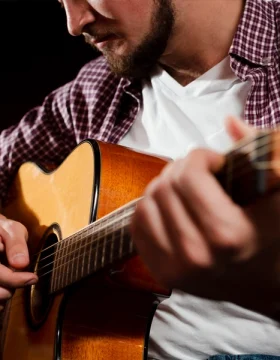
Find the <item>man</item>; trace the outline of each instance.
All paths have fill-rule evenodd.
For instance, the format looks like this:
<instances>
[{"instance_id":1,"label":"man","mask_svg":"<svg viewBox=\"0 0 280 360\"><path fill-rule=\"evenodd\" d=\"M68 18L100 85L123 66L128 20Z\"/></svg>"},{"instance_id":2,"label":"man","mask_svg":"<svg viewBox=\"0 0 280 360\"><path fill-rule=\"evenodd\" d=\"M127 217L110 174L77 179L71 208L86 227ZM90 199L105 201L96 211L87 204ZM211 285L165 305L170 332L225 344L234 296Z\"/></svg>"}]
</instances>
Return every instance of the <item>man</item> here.
<instances>
[{"instance_id":1,"label":"man","mask_svg":"<svg viewBox=\"0 0 280 360\"><path fill-rule=\"evenodd\" d=\"M220 354L280 354L280 330L276 319L279 309L279 273L277 269L279 254L279 193L264 197L249 207L243 208L233 203L217 182L214 174L221 168L225 158L212 150L197 150L186 156L194 148L210 148L222 153L230 148L231 142L225 128L235 141L252 132L241 123L230 120L225 125L225 117L230 114L243 118L247 123L262 128L273 128L280 122L279 47L277 30L280 24L280 0L61 0L66 12L69 32L73 35L84 35L87 42L101 51L105 55L85 66L75 80L48 96L42 106L29 112L17 126L2 132L0 140L1 191L4 196L12 173L20 163L29 159L60 162L82 139L89 138L117 143L151 153L155 153L176 159L146 189L144 200L139 204L132 225L132 234L139 251L157 279L168 286L181 290L174 290L171 297L160 305L151 328L150 357L157 359L203 359ZM0 221L2 249L6 251L10 265L19 270L28 264L28 255L25 243L27 236L25 227L2 217ZM7 268L0 264L1 300L10 297L12 288L37 282L33 274L21 272L13 273Z\"/></svg>"}]
</instances>

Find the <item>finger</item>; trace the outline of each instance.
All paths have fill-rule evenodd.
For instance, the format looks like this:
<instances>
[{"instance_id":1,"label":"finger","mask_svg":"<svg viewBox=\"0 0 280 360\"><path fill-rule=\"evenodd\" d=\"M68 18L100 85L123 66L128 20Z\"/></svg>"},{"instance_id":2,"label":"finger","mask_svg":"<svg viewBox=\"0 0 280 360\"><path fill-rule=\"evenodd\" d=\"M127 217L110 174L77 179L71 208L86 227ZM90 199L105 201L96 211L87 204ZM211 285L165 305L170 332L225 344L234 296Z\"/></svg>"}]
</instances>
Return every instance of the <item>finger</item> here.
<instances>
[{"instance_id":1,"label":"finger","mask_svg":"<svg viewBox=\"0 0 280 360\"><path fill-rule=\"evenodd\" d=\"M0 303L4 301L4 302L8 300L12 297L13 293L14 292L10 289L4 288L5 287L0 287Z\"/></svg>"},{"instance_id":2,"label":"finger","mask_svg":"<svg viewBox=\"0 0 280 360\"><path fill-rule=\"evenodd\" d=\"M140 256L142 257L146 264L159 282L165 284L164 280L166 279L166 275L174 270L169 265L170 261L174 256L172 247L171 247L162 224L161 216L157 205L151 197L147 196L143 200L139 201L132 220L131 227L131 235Z\"/></svg>"},{"instance_id":3,"label":"finger","mask_svg":"<svg viewBox=\"0 0 280 360\"><path fill-rule=\"evenodd\" d=\"M217 167L217 159L215 153L204 150L196 150L191 154L180 168L176 169L176 174L173 178L172 185L182 200L184 206L189 208L191 214L197 225L211 245L218 251L221 251L223 256L226 255L233 258L238 258L249 254L255 250L253 240L256 236L252 225L244 215L243 210L233 202L230 198L224 191L212 173Z\"/></svg>"},{"instance_id":4,"label":"finger","mask_svg":"<svg viewBox=\"0 0 280 360\"><path fill-rule=\"evenodd\" d=\"M15 272L5 266L1 264L0 267L0 286L6 288L15 288L22 287L27 285L31 285L37 282L38 279L36 275L32 273L26 272Z\"/></svg>"},{"instance_id":5,"label":"finger","mask_svg":"<svg viewBox=\"0 0 280 360\"><path fill-rule=\"evenodd\" d=\"M226 130L233 140L237 142L245 137L254 136L256 135L257 131L256 129L252 127L247 125L242 121L241 120L231 116L226 119Z\"/></svg>"},{"instance_id":6,"label":"finger","mask_svg":"<svg viewBox=\"0 0 280 360\"><path fill-rule=\"evenodd\" d=\"M8 262L11 266L17 269L21 269L26 267L29 263L29 257L27 245L26 243L27 239L27 230L23 225L18 222L6 219L0 219L0 235L5 247L6 254Z\"/></svg>"},{"instance_id":7,"label":"finger","mask_svg":"<svg viewBox=\"0 0 280 360\"><path fill-rule=\"evenodd\" d=\"M184 259L184 267L191 271L195 268L203 268L210 267L213 263L213 258L210 249L204 239L204 238L195 224L188 211L188 207L185 206L178 195L174 190L169 179L163 176L157 182L153 182L147 189L147 194L153 198L160 210L162 225L168 235L170 244L175 248L177 260Z\"/></svg>"}]
</instances>

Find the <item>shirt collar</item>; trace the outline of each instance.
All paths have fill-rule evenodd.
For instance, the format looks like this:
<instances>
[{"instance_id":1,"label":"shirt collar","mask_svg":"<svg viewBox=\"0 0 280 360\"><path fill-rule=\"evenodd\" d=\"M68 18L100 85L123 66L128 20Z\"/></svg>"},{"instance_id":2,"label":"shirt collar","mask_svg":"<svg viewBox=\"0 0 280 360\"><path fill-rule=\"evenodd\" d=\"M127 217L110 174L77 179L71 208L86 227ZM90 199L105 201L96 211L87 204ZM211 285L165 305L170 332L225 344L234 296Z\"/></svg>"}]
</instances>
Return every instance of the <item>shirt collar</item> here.
<instances>
[{"instance_id":1,"label":"shirt collar","mask_svg":"<svg viewBox=\"0 0 280 360\"><path fill-rule=\"evenodd\" d=\"M274 0L246 0L244 11L229 51L229 55L242 58L253 64L268 67L273 65L274 57L274 53L276 46L277 32L275 16ZM135 83L135 80L131 79L125 79L123 85L126 92L131 93ZM134 95L137 97L139 96L139 87Z\"/></svg>"},{"instance_id":2,"label":"shirt collar","mask_svg":"<svg viewBox=\"0 0 280 360\"><path fill-rule=\"evenodd\" d=\"M267 67L273 64L275 45L277 34L274 5L273 0L246 0L244 12L239 25L229 52L230 55L234 55L242 58L254 64Z\"/></svg>"}]
</instances>

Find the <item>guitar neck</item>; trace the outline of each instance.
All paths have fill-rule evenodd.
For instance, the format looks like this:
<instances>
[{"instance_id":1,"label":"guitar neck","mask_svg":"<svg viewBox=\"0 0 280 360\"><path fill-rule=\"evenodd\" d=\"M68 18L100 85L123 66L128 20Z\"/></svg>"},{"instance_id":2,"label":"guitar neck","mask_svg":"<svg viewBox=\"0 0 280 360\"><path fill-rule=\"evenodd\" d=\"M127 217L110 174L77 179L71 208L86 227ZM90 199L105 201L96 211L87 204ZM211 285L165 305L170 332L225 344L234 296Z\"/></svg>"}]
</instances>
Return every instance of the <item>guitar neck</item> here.
<instances>
[{"instance_id":1,"label":"guitar neck","mask_svg":"<svg viewBox=\"0 0 280 360\"><path fill-rule=\"evenodd\" d=\"M280 180L279 137L279 132L263 131L253 138L247 138L239 142L233 150L227 154L225 164L221 170L217 175L219 181L225 190L237 204L245 206L251 203L259 197L272 191L279 187Z\"/></svg>"},{"instance_id":2,"label":"guitar neck","mask_svg":"<svg viewBox=\"0 0 280 360\"><path fill-rule=\"evenodd\" d=\"M57 243L55 251L55 259L52 272L50 293L52 293L60 290L74 283L79 280L104 268L108 265L132 255L135 251L129 233L129 228L132 216L135 210L138 200L135 200L83 229L69 237Z\"/></svg>"}]
</instances>

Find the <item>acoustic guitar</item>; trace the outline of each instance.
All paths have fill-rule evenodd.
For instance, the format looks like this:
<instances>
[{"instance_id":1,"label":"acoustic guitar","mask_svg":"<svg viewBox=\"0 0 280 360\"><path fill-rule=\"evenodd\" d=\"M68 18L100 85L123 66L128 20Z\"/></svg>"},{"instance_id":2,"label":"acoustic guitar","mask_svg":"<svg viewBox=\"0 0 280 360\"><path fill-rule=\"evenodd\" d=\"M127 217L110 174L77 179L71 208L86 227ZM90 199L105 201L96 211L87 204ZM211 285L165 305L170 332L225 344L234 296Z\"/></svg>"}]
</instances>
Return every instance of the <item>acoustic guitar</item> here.
<instances>
[{"instance_id":1,"label":"acoustic guitar","mask_svg":"<svg viewBox=\"0 0 280 360\"><path fill-rule=\"evenodd\" d=\"M146 359L150 326L157 303L157 294L168 295L166 291L158 286L135 253L134 247L129 235L129 226L138 198L149 181L158 174L165 164L164 160L131 151L123 147L91 141L85 141L79 145L55 171L49 171L33 163L26 163L21 166L8 194L7 204L4 209L5 215L24 224L28 228L31 270L39 276L38 284L16 291L6 308L2 333L2 360L98 360Z\"/></svg>"},{"instance_id":2,"label":"acoustic guitar","mask_svg":"<svg viewBox=\"0 0 280 360\"><path fill-rule=\"evenodd\" d=\"M135 252L129 233L129 224L139 197L149 181L158 174L165 164L164 160L135 152L119 146L92 141L85 141L78 146L56 170L49 171L32 163L26 163L22 165L11 187L4 211L6 216L24 223L29 232L29 245L32 271L39 275L39 283L30 287L17 290L5 310L1 347L3 360L134 360L147 358L150 325L158 302L158 296L168 296L169 292L157 285ZM217 176L221 184L237 203L244 205L261 195L279 186L279 132L267 133L240 142L226 157L226 164Z\"/></svg>"}]
</instances>

